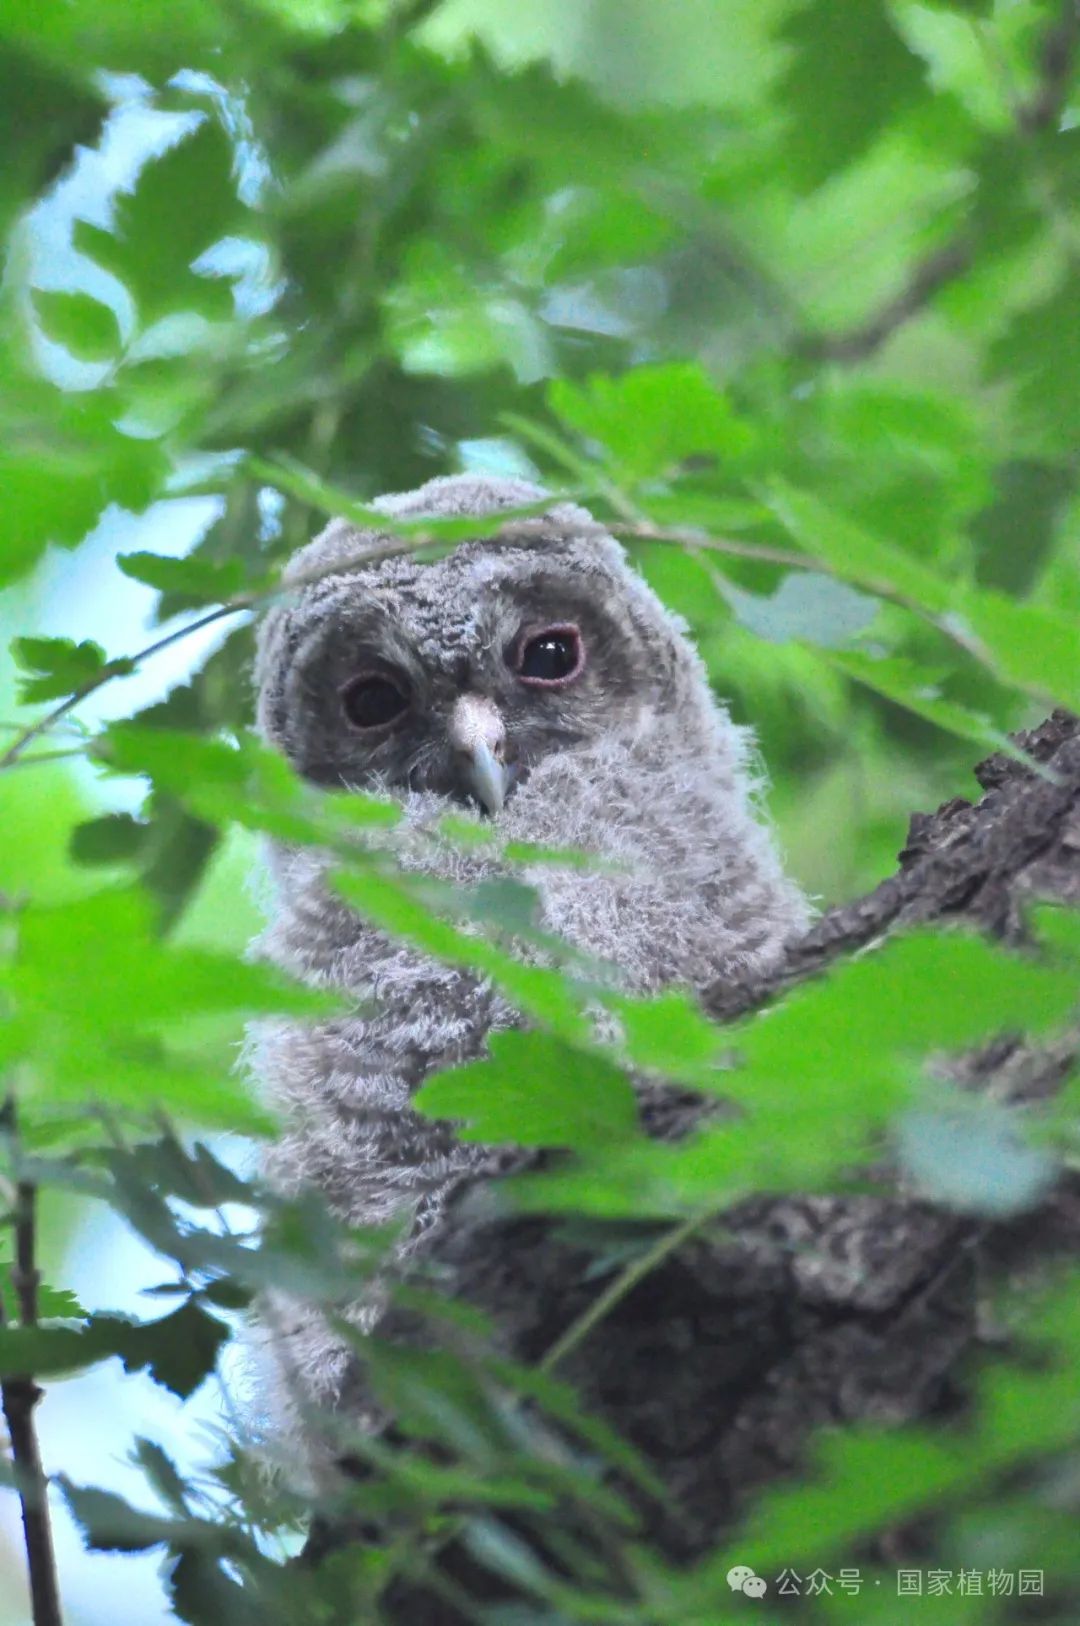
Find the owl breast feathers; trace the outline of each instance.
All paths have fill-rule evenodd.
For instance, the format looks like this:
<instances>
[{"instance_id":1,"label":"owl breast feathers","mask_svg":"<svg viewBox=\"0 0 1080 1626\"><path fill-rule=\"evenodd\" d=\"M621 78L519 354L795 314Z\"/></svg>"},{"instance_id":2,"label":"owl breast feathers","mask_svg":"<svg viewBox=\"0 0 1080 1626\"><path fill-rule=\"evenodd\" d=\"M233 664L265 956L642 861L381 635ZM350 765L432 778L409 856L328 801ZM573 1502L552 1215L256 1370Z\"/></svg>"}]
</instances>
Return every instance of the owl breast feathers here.
<instances>
[{"instance_id":1,"label":"owl breast feathers","mask_svg":"<svg viewBox=\"0 0 1080 1626\"><path fill-rule=\"evenodd\" d=\"M401 801L400 861L461 884L503 874L496 851L419 838L447 811L492 821L505 838L593 852L606 862L593 870L538 863L522 875L537 892L542 928L603 963L626 991L647 992L674 983L697 989L740 972L764 969L806 922L807 910L755 809L749 732L734 725L714 695L684 628L629 565L621 548L582 508L559 503L537 517L515 518L498 541L473 539L431 564L400 555L356 562L389 539L336 520L289 566L295 592L261 624L257 666L259 727L305 777L323 785L385 792ZM495 1167L491 1154L410 1111L410 1097L430 1072L483 1054L489 1033L518 1020L499 995L472 973L433 961L366 924L326 887L320 855L278 847L271 854L276 909L258 950L310 982L347 989L364 1012L312 1028L271 1026L257 1039L257 1067L287 1126L271 1158L271 1176L287 1190L314 1184L350 1223L371 1223L404 1213L413 1220L413 1247L437 1225L454 1184ZM392 517L477 516L543 502L540 490L518 480L453 477L375 503ZM315 1399L340 1400L348 1359L325 1332L298 1316L290 1328L294 1363Z\"/></svg>"}]
</instances>

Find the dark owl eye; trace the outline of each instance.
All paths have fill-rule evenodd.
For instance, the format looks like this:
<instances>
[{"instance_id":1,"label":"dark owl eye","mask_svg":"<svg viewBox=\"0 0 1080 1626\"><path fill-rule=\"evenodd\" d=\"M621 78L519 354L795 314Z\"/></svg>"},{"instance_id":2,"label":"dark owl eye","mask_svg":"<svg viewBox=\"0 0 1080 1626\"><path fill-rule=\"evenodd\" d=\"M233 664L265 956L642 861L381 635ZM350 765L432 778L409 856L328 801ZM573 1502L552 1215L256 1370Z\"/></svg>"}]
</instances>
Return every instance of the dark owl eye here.
<instances>
[{"instance_id":1,"label":"dark owl eye","mask_svg":"<svg viewBox=\"0 0 1080 1626\"><path fill-rule=\"evenodd\" d=\"M560 624L529 635L518 646L516 659L513 664L522 681L535 686L559 686L567 684L580 675L585 663L584 650L578 628L571 624Z\"/></svg>"},{"instance_id":2,"label":"dark owl eye","mask_svg":"<svg viewBox=\"0 0 1080 1626\"><path fill-rule=\"evenodd\" d=\"M380 673L365 673L349 681L341 691L342 707L349 722L358 729L372 730L386 727L400 718L408 708L409 698L405 683Z\"/></svg>"}]
</instances>

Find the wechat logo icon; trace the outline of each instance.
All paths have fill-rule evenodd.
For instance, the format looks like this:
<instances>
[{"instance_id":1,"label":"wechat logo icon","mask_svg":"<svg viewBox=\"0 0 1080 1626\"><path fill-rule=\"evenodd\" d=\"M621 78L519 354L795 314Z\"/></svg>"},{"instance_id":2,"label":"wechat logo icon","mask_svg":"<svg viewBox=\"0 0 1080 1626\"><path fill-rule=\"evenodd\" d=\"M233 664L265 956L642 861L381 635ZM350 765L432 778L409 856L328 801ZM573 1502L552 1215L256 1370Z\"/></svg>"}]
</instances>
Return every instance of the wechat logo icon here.
<instances>
[{"instance_id":1,"label":"wechat logo icon","mask_svg":"<svg viewBox=\"0 0 1080 1626\"><path fill-rule=\"evenodd\" d=\"M761 1598L767 1590L767 1582L762 1578L757 1576L749 1566L737 1565L731 1568L727 1575L727 1581L732 1591L741 1592L748 1597Z\"/></svg>"}]
</instances>

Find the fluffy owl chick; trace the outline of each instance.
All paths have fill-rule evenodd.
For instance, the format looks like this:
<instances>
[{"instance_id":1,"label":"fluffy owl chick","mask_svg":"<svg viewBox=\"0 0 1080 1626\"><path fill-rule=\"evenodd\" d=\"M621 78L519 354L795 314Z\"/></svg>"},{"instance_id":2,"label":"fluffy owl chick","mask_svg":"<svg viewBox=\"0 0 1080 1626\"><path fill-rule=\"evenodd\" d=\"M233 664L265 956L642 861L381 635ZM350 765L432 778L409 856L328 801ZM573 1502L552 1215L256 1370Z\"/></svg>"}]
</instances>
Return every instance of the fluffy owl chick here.
<instances>
[{"instance_id":1,"label":"fluffy owl chick","mask_svg":"<svg viewBox=\"0 0 1080 1626\"><path fill-rule=\"evenodd\" d=\"M609 966L624 989L641 993L675 983L698 989L728 975L765 969L807 921L806 902L784 874L771 836L755 810L749 732L735 726L713 695L685 629L628 564L621 547L580 507L557 503L539 517L513 519L510 539L468 541L435 563L362 556L390 540L336 520L290 563L294 592L267 616L260 630L257 667L259 728L303 774L320 785L387 791L403 803L401 861L461 883L498 874L497 855L414 838L448 810L491 819L508 839L584 849L612 862L591 872L540 864L524 875L538 893L542 927ZM461 969L440 964L365 923L326 887L321 856L278 846L271 854L277 909L258 950L311 983L345 989L364 1011L316 1027L272 1026L259 1039L256 1065L288 1125L271 1159L271 1176L287 1191L314 1185L347 1222L364 1225L404 1216L415 1250L437 1226L455 1186L500 1167L497 1153L458 1142L448 1128L412 1113L410 1097L430 1072L483 1054L489 1033L518 1019L488 983ZM396 517L481 515L542 502L542 491L516 480L464 476L433 480L415 492L382 498L374 506ZM350 1356L314 1318L290 1312L287 1359L316 1403L349 1404Z\"/></svg>"}]
</instances>

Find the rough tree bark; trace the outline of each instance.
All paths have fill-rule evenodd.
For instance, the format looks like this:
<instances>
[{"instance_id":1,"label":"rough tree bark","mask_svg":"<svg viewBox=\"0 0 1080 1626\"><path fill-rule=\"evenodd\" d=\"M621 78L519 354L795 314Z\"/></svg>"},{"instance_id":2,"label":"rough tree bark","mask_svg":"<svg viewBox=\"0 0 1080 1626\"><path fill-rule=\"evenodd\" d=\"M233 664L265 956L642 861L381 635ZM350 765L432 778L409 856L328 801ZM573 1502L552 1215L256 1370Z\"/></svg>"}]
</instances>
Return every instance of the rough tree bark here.
<instances>
[{"instance_id":1,"label":"rough tree bark","mask_svg":"<svg viewBox=\"0 0 1080 1626\"><path fill-rule=\"evenodd\" d=\"M560 1367L594 1409L641 1449L671 1489L671 1507L644 1509L649 1537L676 1559L690 1559L714 1544L754 1490L798 1464L810 1432L820 1425L867 1418L896 1421L949 1415L962 1402L964 1374L988 1336L979 1310L983 1284L1033 1270L1056 1255L1080 1252L1080 1178L1066 1173L1038 1210L1008 1224L974 1223L905 1196L882 1168L879 1195L757 1198L724 1215L724 1239L693 1237L615 1306ZM931 815L914 815L898 871L867 896L825 914L771 979L715 988L708 1005L721 1019L739 1015L884 935L926 922L949 920L972 924L1014 945L1024 943L1026 906L1042 898L1080 904L1080 719L1057 713L1017 742L1051 772L1044 778L1021 762L994 755L975 770L985 794L977 804L953 800ZM519 1359L537 1361L597 1294L587 1250L558 1239L543 1218L471 1215L466 1193L460 1223L448 1227L439 1256L466 1296L493 1314ZM961 1083L1019 1103L1047 1096L1061 1083L1074 1059L1071 1044L1031 1045L1020 1035L1004 1035L960 1062ZM457 1620L425 1599L401 1596L396 1620Z\"/></svg>"}]
</instances>

